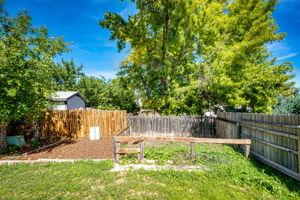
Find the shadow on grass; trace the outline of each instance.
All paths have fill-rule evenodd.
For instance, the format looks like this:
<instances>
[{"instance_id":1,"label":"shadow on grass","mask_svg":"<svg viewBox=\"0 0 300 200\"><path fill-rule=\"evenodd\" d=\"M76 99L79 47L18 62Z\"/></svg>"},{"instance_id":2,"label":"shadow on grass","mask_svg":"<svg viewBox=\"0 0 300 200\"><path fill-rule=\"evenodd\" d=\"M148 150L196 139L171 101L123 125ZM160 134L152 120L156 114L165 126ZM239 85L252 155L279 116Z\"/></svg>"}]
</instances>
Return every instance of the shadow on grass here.
<instances>
[{"instance_id":1,"label":"shadow on grass","mask_svg":"<svg viewBox=\"0 0 300 200\"><path fill-rule=\"evenodd\" d=\"M53 149L59 147L68 145L76 143L75 139L66 139L64 140L56 143L50 144L47 146L38 148L35 150L31 152L28 152L27 155L28 155L41 152L48 152L46 153L52 152ZM41 148L43 149L40 149Z\"/></svg>"},{"instance_id":2,"label":"shadow on grass","mask_svg":"<svg viewBox=\"0 0 300 200\"><path fill-rule=\"evenodd\" d=\"M262 162L254 156L250 154L249 161L259 172L267 174L268 176L272 176L286 186L289 190L298 192L300 195L300 181L298 181L273 168L270 166ZM244 154L244 150L239 147L235 145L228 145L230 146L236 151L243 155Z\"/></svg>"},{"instance_id":3,"label":"shadow on grass","mask_svg":"<svg viewBox=\"0 0 300 200\"><path fill-rule=\"evenodd\" d=\"M46 140L42 141L42 145L40 146L36 146L18 147L18 149L14 151L9 151L10 148L12 148L12 147L8 147L8 152L1 152L0 157L0 159L14 159L23 155L29 155L42 152L48 152L46 153L52 152L53 149L59 147L68 145L76 143L75 139L67 139L60 141L56 141Z\"/></svg>"},{"instance_id":4,"label":"shadow on grass","mask_svg":"<svg viewBox=\"0 0 300 200\"><path fill-rule=\"evenodd\" d=\"M249 160L258 171L274 177L287 187L290 191L298 192L300 195L300 182L284 174L269 166L260 161L256 158L253 156L251 156Z\"/></svg>"}]
</instances>

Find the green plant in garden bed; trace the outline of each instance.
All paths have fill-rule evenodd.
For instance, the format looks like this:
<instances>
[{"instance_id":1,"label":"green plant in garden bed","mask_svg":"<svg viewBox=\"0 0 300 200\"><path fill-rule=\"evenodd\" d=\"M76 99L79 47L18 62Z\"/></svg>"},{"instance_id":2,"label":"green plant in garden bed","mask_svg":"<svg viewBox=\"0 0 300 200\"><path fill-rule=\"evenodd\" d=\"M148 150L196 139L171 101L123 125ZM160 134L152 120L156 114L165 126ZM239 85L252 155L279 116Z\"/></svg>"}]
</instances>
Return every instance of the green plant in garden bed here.
<instances>
[{"instance_id":1,"label":"green plant in garden bed","mask_svg":"<svg viewBox=\"0 0 300 200\"><path fill-rule=\"evenodd\" d=\"M19 151L23 149L23 150L30 147L34 148L37 147L41 146L43 144L39 141L32 140L34 141L30 141L29 143L22 146L21 147L13 145L9 146L6 148L0 151L1 156L2 155L15 154L21 153Z\"/></svg>"},{"instance_id":2,"label":"green plant in garden bed","mask_svg":"<svg viewBox=\"0 0 300 200\"><path fill-rule=\"evenodd\" d=\"M36 147L41 146L42 143L39 141L33 140L29 142L29 145L32 147Z\"/></svg>"},{"instance_id":3,"label":"green plant in garden bed","mask_svg":"<svg viewBox=\"0 0 300 200\"><path fill-rule=\"evenodd\" d=\"M167 163L167 161L172 161L176 165L199 165L208 164L213 165L221 163L225 164L230 163L233 158L227 156L232 155L232 151L235 151L230 147L225 145L203 144L195 144L195 151L196 155L195 159L190 159L190 145L186 143L182 143L170 142L172 143L167 143L163 145L157 146L146 146L144 152L144 158L148 160L155 160L157 164L162 164L162 165ZM125 154L121 159L121 164L133 163L137 163L137 154Z\"/></svg>"},{"instance_id":4,"label":"green plant in garden bed","mask_svg":"<svg viewBox=\"0 0 300 200\"><path fill-rule=\"evenodd\" d=\"M10 146L2 150L1 149L1 154L6 155L4 154L14 153L20 150L20 147L12 145L13 146Z\"/></svg>"},{"instance_id":5,"label":"green plant in garden bed","mask_svg":"<svg viewBox=\"0 0 300 200\"><path fill-rule=\"evenodd\" d=\"M0 199L102 199L194 199L201 199L205 200L210 199L240 199L281 199L296 200L300 199L300 186L298 182L287 177L259 163L252 159L246 160L241 153L234 151L230 146L215 146L205 145L196 147L198 156L194 163L203 164L209 166L209 171L196 172L167 170L159 171L148 171L142 170L123 172L108 172L113 166L113 162L109 160L99 162L87 161L83 161L72 163L48 163L31 165L27 164L5 165L0 165ZM163 154L162 160L168 160L171 153L167 150L165 155L162 147L147 147L147 158L154 158L159 154ZM188 147L178 146L178 153L188 153ZM150 150L156 151L151 155Z\"/></svg>"}]
</instances>

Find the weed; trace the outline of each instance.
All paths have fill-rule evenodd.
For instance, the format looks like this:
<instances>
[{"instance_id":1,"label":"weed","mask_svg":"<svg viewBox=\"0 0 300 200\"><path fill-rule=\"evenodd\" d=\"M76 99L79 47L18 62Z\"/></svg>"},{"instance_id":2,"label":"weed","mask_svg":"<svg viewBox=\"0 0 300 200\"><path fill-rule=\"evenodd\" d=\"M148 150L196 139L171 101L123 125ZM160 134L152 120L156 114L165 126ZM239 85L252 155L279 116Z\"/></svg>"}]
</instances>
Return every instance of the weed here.
<instances>
[{"instance_id":1,"label":"weed","mask_svg":"<svg viewBox=\"0 0 300 200\"><path fill-rule=\"evenodd\" d=\"M33 140L29 142L29 145L32 147L36 147L41 146L41 142L34 140Z\"/></svg>"},{"instance_id":2,"label":"weed","mask_svg":"<svg viewBox=\"0 0 300 200\"><path fill-rule=\"evenodd\" d=\"M20 147L18 146L12 145L8 147L2 150L1 149L1 154L6 155L4 154L14 153L20 150Z\"/></svg>"}]
</instances>

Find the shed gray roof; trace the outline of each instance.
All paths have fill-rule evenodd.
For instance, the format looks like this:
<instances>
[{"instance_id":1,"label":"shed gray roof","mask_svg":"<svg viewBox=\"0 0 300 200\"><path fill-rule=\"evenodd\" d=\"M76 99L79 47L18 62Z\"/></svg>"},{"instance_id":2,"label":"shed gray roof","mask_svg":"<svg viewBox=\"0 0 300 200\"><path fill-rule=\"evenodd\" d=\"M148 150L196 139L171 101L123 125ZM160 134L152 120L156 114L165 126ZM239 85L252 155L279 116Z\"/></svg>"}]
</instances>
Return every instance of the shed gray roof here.
<instances>
[{"instance_id":1,"label":"shed gray roof","mask_svg":"<svg viewBox=\"0 0 300 200\"><path fill-rule=\"evenodd\" d=\"M70 98L76 95L79 96L86 102L85 98L78 92L76 91L58 91L60 92L56 92L50 97L51 101L60 102L66 101Z\"/></svg>"}]
</instances>

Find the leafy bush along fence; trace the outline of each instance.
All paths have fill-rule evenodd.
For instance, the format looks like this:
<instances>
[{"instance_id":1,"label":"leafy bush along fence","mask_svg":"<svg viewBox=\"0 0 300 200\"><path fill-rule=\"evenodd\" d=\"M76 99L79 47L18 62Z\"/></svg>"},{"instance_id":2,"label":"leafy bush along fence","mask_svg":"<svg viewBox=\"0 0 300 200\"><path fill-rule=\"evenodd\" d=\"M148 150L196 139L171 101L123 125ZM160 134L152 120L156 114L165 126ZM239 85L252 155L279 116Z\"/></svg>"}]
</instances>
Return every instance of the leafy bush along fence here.
<instances>
[{"instance_id":1,"label":"leafy bush along fence","mask_svg":"<svg viewBox=\"0 0 300 200\"><path fill-rule=\"evenodd\" d=\"M40 137L45 138L60 138L73 137L88 138L90 133L90 127L99 126L102 137L111 137L120 131L127 127L127 111L116 111L100 110L92 109L90 110L79 110L57 111L46 112L45 120L41 121L40 134L39 132Z\"/></svg>"},{"instance_id":2,"label":"leafy bush along fence","mask_svg":"<svg viewBox=\"0 0 300 200\"><path fill-rule=\"evenodd\" d=\"M129 125L130 129L130 136L153 136L176 137L215 137L215 124L216 118L211 116L202 116L198 117L186 116L150 116L140 115L138 116L128 116Z\"/></svg>"},{"instance_id":3,"label":"leafy bush along fence","mask_svg":"<svg viewBox=\"0 0 300 200\"><path fill-rule=\"evenodd\" d=\"M251 149L251 154L253 155L261 161L294 178L300 180L299 174L300 170L300 115L273 115L249 113L235 113L219 112L217 115L217 136L225 138L248 138L252 140Z\"/></svg>"}]
</instances>

